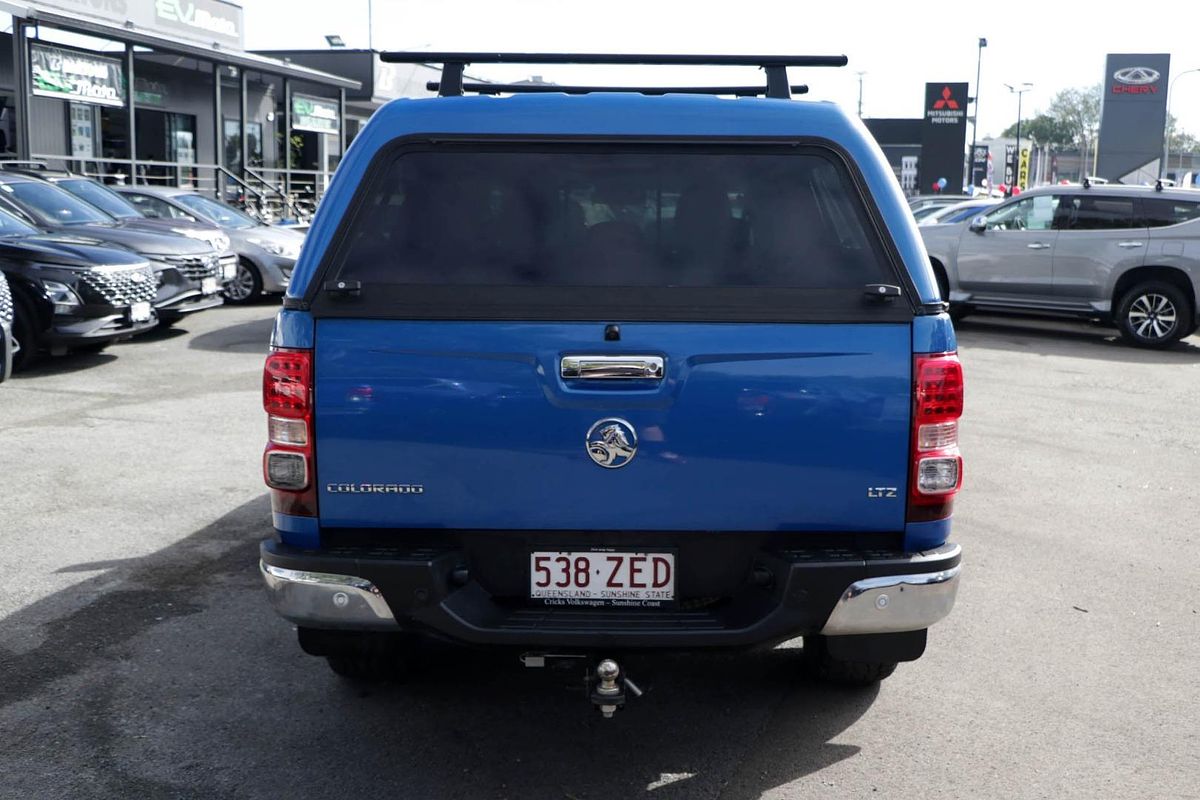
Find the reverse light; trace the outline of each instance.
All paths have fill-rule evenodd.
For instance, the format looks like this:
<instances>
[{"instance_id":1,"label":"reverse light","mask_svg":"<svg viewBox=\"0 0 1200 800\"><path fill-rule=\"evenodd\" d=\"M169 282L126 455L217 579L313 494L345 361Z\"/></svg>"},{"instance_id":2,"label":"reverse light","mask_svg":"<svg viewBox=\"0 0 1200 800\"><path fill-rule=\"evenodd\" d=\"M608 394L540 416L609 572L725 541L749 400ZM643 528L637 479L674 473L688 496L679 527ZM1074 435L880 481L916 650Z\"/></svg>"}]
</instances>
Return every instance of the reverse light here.
<instances>
[{"instance_id":1,"label":"reverse light","mask_svg":"<svg viewBox=\"0 0 1200 800\"><path fill-rule=\"evenodd\" d=\"M274 416L268 418L269 438L270 443L294 446L305 446L308 442L306 421L297 419L290 419Z\"/></svg>"},{"instance_id":2,"label":"reverse light","mask_svg":"<svg viewBox=\"0 0 1200 800\"><path fill-rule=\"evenodd\" d=\"M263 461L264 480L271 491L273 510L284 514L317 517L317 495L314 478L313 404L312 350L275 348L267 357L263 374L263 406L268 414L268 442Z\"/></svg>"},{"instance_id":3,"label":"reverse light","mask_svg":"<svg viewBox=\"0 0 1200 800\"><path fill-rule=\"evenodd\" d=\"M955 352L917 356L914 360L914 397L911 466L907 518L909 522L929 521L947 518L952 513L953 499L962 485L962 460L958 445L959 419L963 413L964 389L962 367Z\"/></svg>"}]
</instances>

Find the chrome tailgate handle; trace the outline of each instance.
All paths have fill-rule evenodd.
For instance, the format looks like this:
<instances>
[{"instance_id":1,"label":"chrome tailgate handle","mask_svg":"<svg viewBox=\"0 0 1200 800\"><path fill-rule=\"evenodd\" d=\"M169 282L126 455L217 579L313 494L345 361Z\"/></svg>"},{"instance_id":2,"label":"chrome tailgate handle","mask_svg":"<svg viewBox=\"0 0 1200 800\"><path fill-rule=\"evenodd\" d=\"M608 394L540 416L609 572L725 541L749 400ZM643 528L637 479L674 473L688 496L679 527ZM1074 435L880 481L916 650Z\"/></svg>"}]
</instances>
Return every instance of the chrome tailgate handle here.
<instances>
[{"instance_id":1,"label":"chrome tailgate handle","mask_svg":"<svg viewBox=\"0 0 1200 800\"><path fill-rule=\"evenodd\" d=\"M565 379L647 379L662 380L665 360L659 356L619 356L597 355L574 355L562 357L560 365L561 377Z\"/></svg>"}]
</instances>

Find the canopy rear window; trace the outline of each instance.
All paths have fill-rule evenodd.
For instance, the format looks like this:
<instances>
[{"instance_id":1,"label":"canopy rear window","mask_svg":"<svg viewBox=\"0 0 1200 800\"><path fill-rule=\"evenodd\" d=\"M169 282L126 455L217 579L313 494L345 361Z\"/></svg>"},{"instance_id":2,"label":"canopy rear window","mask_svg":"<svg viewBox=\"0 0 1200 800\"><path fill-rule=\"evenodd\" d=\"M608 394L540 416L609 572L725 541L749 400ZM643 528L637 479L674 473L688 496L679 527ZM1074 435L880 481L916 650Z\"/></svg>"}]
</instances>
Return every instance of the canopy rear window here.
<instances>
[{"instance_id":1,"label":"canopy rear window","mask_svg":"<svg viewBox=\"0 0 1200 800\"><path fill-rule=\"evenodd\" d=\"M529 144L491 147L440 146L401 150L372 171L331 252L324 281L358 282L364 296L381 287L408 287L407 298L420 297L422 288L504 288L523 305L561 295L562 290L639 289L661 299L671 296L696 308L761 302L764 290L784 290L794 300L797 293L858 308L866 284L900 283L848 167L832 152L820 147L703 148L683 146ZM614 296L594 296L601 305Z\"/></svg>"}]
</instances>

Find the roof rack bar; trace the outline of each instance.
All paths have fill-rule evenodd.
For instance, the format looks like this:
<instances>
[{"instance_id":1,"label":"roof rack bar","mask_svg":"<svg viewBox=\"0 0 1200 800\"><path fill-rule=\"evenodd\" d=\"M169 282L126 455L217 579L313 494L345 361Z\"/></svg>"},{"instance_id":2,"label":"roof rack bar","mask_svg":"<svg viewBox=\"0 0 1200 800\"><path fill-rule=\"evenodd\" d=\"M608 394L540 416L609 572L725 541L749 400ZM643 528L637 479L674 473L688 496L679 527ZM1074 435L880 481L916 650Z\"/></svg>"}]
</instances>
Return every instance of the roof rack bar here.
<instances>
[{"instance_id":1,"label":"roof rack bar","mask_svg":"<svg viewBox=\"0 0 1200 800\"><path fill-rule=\"evenodd\" d=\"M849 62L845 55L727 55L667 54L592 54L437 52L384 51L380 55L381 61L392 63L455 63L470 64L493 63L536 64L577 64L707 66L800 67L843 67Z\"/></svg>"},{"instance_id":2,"label":"roof rack bar","mask_svg":"<svg viewBox=\"0 0 1200 800\"><path fill-rule=\"evenodd\" d=\"M841 67L849 63L846 55L727 55L671 54L521 53L424 52L385 51L380 54L381 61L391 63L443 64L442 75L438 91L440 96L460 96L463 92L462 81L465 65L472 64L573 64L598 65L753 66L765 70L767 77L767 97L789 99L791 94L786 72L787 67Z\"/></svg>"},{"instance_id":3,"label":"roof rack bar","mask_svg":"<svg viewBox=\"0 0 1200 800\"><path fill-rule=\"evenodd\" d=\"M629 93L649 95L680 94L751 96L765 95L767 88L761 85L750 86L608 86L537 84L500 84L471 82L462 84L462 92L489 95L526 93L530 94L547 93L581 94L596 93ZM803 84L789 86L791 94L806 94L809 86ZM441 94L441 83L437 81L428 81L425 89Z\"/></svg>"}]
</instances>

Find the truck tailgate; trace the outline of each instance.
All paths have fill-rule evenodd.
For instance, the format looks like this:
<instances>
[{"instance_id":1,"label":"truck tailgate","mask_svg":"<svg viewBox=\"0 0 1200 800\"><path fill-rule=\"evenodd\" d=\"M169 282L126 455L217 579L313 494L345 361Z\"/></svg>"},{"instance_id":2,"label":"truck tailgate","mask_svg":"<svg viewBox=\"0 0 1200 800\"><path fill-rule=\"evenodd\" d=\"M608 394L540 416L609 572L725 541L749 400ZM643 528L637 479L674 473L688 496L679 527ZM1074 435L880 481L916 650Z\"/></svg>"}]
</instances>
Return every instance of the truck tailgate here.
<instances>
[{"instance_id":1,"label":"truck tailgate","mask_svg":"<svg viewBox=\"0 0 1200 800\"><path fill-rule=\"evenodd\" d=\"M330 318L317 320L315 398L320 522L328 527L566 530L892 531L904 528L911 406L911 332L909 324L755 324L623 323L619 341L605 341L603 324L591 322L449 322ZM563 356L660 356L663 378L563 379ZM620 468L604 468L589 455L586 439L597 422L611 418L627 422L636 434L636 452Z\"/></svg>"}]
</instances>

